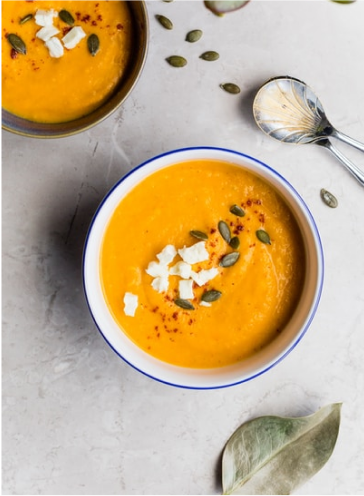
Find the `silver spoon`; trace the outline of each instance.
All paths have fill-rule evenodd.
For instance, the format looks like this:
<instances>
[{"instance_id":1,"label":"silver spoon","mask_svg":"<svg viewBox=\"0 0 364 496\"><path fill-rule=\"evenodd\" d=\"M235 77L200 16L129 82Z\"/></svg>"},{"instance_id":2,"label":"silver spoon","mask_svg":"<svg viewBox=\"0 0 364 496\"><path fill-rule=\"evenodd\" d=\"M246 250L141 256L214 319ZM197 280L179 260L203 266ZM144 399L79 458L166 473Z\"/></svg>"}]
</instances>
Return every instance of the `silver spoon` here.
<instances>
[{"instance_id":1,"label":"silver spoon","mask_svg":"<svg viewBox=\"0 0 364 496\"><path fill-rule=\"evenodd\" d=\"M364 173L337 149L332 144L328 138L334 137L364 152L364 144L340 132L333 127L327 118L320 100L306 84L298 79L286 76L269 79L259 90L253 102L253 112L256 122L261 130L268 135L282 142L297 144L315 143L328 149L351 173L364 187Z\"/></svg>"}]
</instances>

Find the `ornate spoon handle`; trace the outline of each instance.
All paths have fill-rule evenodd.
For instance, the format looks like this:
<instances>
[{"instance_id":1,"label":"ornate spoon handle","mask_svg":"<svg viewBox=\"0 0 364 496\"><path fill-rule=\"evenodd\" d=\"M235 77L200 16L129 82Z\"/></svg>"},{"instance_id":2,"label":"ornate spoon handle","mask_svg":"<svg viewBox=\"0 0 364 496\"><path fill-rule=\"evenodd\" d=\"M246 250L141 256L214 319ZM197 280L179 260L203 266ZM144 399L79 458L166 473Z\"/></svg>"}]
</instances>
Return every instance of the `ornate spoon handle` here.
<instances>
[{"instance_id":1,"label":"ornate spoon handle","mask_svg":"<svg viewBox=\"0 0 364 496\"><path fill-rule=\"evenodd\" d=\"M340 140L364 152L364 144L334 129L331 136L335 137Z\"/></svg>"},{"instance_id":2,"label":"ornate spoon handle","mask_svg":"<svg viewBox=\"0 0 364 496\"><path fill-rule=\"evenodd\" d=\"M323 139L315 143L328 149L349 171L357 180L364 187L364 172L362 171L346 157L337 149L336 149L328 139Z\"/></svg>"}]
</instances>

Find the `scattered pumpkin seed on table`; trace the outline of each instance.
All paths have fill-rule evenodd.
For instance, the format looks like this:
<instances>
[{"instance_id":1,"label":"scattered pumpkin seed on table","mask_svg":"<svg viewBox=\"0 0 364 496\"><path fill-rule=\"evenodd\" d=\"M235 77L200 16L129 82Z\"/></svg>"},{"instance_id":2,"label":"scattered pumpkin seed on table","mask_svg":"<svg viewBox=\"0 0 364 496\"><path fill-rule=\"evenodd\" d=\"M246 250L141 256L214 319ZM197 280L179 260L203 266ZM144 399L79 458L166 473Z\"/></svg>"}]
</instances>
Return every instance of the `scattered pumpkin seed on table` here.
<instances>
[{"instance_id":1,"label":"scattered pumpkin seed on table","mask_svg":"<svg viewBox=\"0 0 364 496\"><path fill-rule=\"evenodd\" d=\"M325 189L323 187L320 192L320 195L324 203L331 208L336 208L338 205L338 201L334 195Z\"/></svg>"},{"instance_id":2,"label":"scattered pumpkin seed on table","mask_svg":"<svg viewBox=\"0 0 364 496\"><path fill-rule=\"evenodd\" d=\"M157 14L155 17L159 22L165 29L172 30L173 28L173 24L171 20L165 16L163 15Z\"/></svg>"},{"instance_id":3,"label":"scattered pumpkin seed on table","mask_svg":"<svg viewBox=\"0 0 364 496\"><path fill-rule=\"evenodd\" d=\"M187 64L187 60L184 57L176 55L172 55L174 56L167 57L166 60L171 66L176 67L183 67Z\"/></svg>"},{"instance_id":4,"label":"scattered pumpkin seed on table","mask_svg":"<svg viewBox=\"0 0 364 496\"><path fill-rule=\"evenodd\" d=\"M192 43L194 43L201 39L203 32L200 30L198 28L187 33L185 40L186 41Z\"/></svg>"},{"instance_id":5,"label":"scattered pumpkin seed on table","mask_svg":"<svg viewBox=\"0 0 364 496\"><path fill-rule=\"evenodd\" d=\"M219 54L215 51L206 51L200 55L200 58L206 61L215 61L219 59Z\"/></svg>"},{"instance_id":6,"label":"scattered pumpkin seed on table","mask_svg":"<svg viewBox=\"0 0 364 496\"><path fill-rule=\"evenodd\" d=\"M239 94L241 90L240 90L239 86L233 83L223 83L225 84L220 84L220 88L231 94Z\"/></svg>"}]
</instances>

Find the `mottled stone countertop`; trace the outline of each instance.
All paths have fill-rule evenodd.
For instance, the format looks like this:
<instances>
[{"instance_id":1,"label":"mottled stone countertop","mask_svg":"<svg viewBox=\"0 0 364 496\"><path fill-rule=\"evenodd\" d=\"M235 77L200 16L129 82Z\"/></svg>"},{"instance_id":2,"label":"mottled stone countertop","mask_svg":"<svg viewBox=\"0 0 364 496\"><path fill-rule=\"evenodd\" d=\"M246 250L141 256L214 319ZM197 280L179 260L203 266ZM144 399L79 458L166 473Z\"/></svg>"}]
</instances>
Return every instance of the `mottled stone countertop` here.
<instances>
[{"instance_id":1,"label":"mottled stone countertop","mask_svg":"<svg viewBox=\"0 0 364 496\"><path fill-rule=\"evenodd\" d=\"M206 9L202 1L178 1L173 2L147 1L151 32L148 57L141 79L121 109L93 129L68 138L39 140L2 132L3 283L2 290L3 334L2 406L3 494L221 494L221 453L225 443L235 429L249 418L268 414L288 416L308 415L328 403L343 402L340 432L333 455L326 465L298 490L303 494L364 494L364 189L323 147L283 145L263 135L252 119L252 99L259 85L272 76L289 74L305 81L318 93L331 121L343 132L364 142L364 93L363 89L364 1L343 5L326 0L294 1L252 0L244 9L219 18ZM321 234L325 258L325 281L321 302L311 327L297 347L272 370L249 382L219 390L186 390L158 383L132 369L111 350L95 328L84 299L81 275L81 259L84 240L92 215L106 192L129 170L153 156L172 149L199 145L216 146L238 150L265 162L287 178L309 206ZM339 208L329 209L320 198L320 188L326 188L338 197ZM164 58L177 52L190 62L181 70L169 66ZM364 154L338 142L338 147L364 169ZM199 43L189 44L184 41L186 32L197 27L205 32ZM173 31L162 29L153 16L163 13L175 22ZM242 87L239 96L226 93L218 85L229 80ZM198 58L204 50L218 50L221 59L212 63Z\"/></svg>"}]
</instances>

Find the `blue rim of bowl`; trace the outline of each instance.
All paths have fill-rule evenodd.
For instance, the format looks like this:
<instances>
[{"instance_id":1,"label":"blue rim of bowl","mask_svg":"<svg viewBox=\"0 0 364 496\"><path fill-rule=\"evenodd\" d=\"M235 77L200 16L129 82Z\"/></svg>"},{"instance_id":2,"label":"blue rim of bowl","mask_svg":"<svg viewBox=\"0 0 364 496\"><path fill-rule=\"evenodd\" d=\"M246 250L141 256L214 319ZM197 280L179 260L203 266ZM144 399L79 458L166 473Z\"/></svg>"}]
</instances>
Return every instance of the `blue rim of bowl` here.
<instances>
[{"instance_id":1,"label":"blue rim of bowl","mask_svg":"<svg viewBox=\"0 0 364 496\"><path fill-rule=\"evenodd\" d=\"M109 191L102 200L91 221L85 240L82 261L82 279L85 298L88 307L93 320L98 330L103 338L113 351L125 362L134 369L151 379L164 384L184 389L199 390L208 390L221 389L238 385L249 381L262 375L279 363L296 347L308 330L316 313L321 297L324 279L324 261L323 248L320 235L315 221L308 207L302 197L290 183L290 182L274 169L263 162L249 155L233 150L220 147L200 146L176 149L160 154L151 158L137 166L123 176ZM97 322L88 299L85 281L85 259L89 237L98 214L106 201L116 188L131 175L148 164L161 158L183 152L196 151L219 151L245 158L258 164L272 173L279 178L294 195L307 215L310 220L314 235L317 241L318 250L319 266L321 270L319 273L320 278L318 287L316 291L316 296L307 321L304 327L296 338L285 352L270 364L260 370L256 373L237 381L213 386L193 386L174 383L152 375L139 368L129 361L111 344L102 331Z\"/></svg>"}]
</instances>

